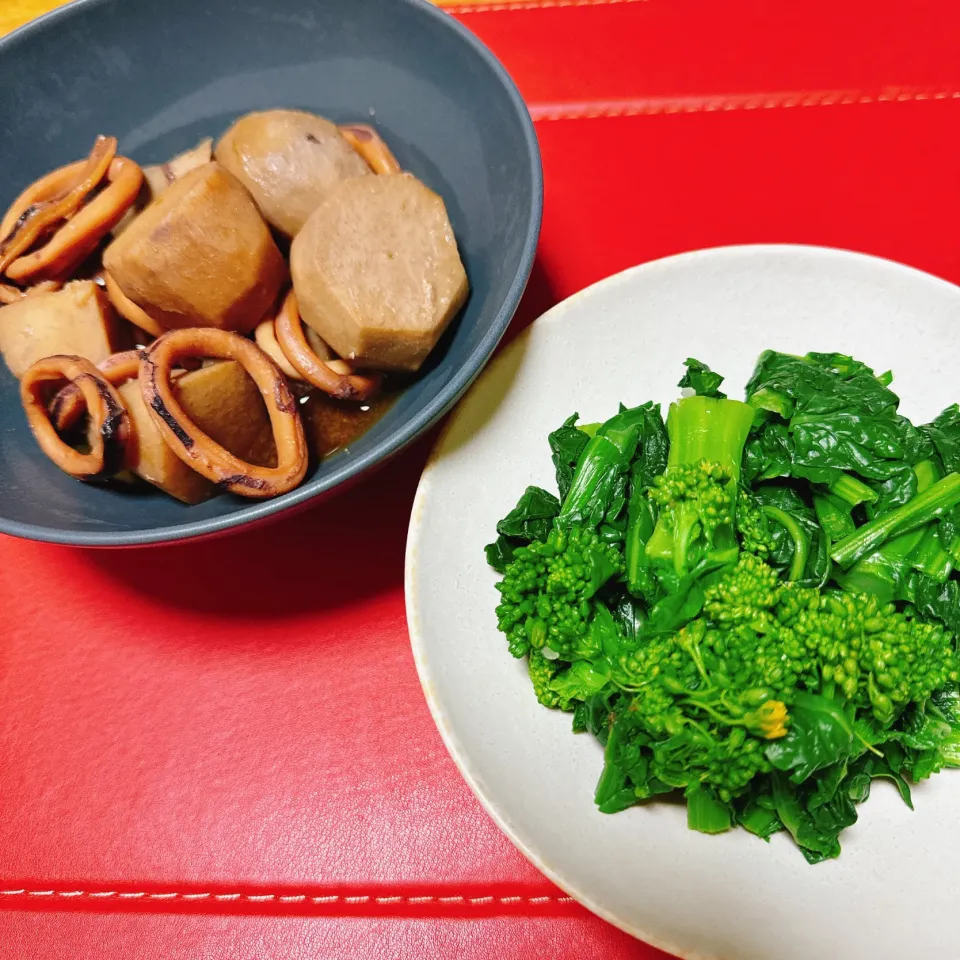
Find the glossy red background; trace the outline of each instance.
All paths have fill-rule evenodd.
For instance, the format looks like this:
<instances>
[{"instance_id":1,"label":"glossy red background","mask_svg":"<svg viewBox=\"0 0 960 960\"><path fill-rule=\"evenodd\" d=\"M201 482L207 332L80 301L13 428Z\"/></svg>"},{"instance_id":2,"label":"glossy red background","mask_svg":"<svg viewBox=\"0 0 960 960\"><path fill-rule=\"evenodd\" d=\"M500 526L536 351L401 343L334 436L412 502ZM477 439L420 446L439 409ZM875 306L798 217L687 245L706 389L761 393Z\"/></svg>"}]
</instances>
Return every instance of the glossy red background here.
<instances>
[{"instance_id":1,"label":"glossy red background","mask_svg":"<svg viewBox=\"0 0 960 960\"><path fill-rule=\"evenodd\" d=\"M432 725L414 670L403 617L402 558L408 511L429 443L421 443L386 471L340 498L271 528L211 543L144 551L94 552L0 540L0 958L402 958L428 956L651 959L664 956L590 916L544 880L497 831L459 778ZM590 4L561 1L459 12L513 72L537 119L547 183L541 253L517 324L596 279L635 263L698 246L758 241L816 242L889 256L960 282L955 224L960 218L960 17L953 3L808 0L795 6L752 0L638 0Z\"/></svg>"}]
</instances>

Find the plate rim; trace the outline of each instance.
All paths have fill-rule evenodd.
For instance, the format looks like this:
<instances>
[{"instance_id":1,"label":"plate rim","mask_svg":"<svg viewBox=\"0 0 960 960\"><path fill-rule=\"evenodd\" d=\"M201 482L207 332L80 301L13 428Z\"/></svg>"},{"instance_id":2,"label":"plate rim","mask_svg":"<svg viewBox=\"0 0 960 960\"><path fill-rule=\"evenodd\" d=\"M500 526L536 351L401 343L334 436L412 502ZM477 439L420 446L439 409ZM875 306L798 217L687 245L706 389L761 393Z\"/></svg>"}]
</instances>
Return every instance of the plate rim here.
<instances>
[{"instance_id":1,"label":"plate rim","mask_svg":"<svg viewBox=\"0 0 960 960\"><path fill-rule=\"evenodd\" d=\"M404 570L404 592L407 624L412 653L420 684L432 718L447 751L473 794L497 826L523 855L555 885L591 912L615 927L651 946L683 960L716 960L712 955L683 949L676 944L655 936L608 910L580 889L577 883L555 869L535 851L486 793L479 775L473 770L466 750L461 747L433 690L434 679L431 673L415 600L418 585L417 557L423 526L422 520L430 490L431 473L444 452L447 440L457 419L457 410L444 423L427 459L415 494L407 536ZM513 337L487 364L470 389L478 388L512 353L526 342L534 326L558 322L573 306L598 293L627 281L634 276L666 269L677 264L730 255L783 253L824 255L841 260L870 261L882 264L884 268L916 275L960 293L960 286L926 271L889 258L843 248L812 244L778 243L742 243L699 248L640 263L605 277L572 294L552 307Z\"/></svg>"},{"instance_id":2,"label":"plate rim","mask_svg":"<svg viewBox=\"0 0 960 960\"><path fill-rule=\"evenodd\" d=\"M499 81L519 121L527 156L531 194L531 217L525 233L513 281L488 330L445 385L415 415L363 455L345 461L324 478L312 480L289 493L270 500L257 501L224 516L135 531L74 531L0 518L0 533L32 541L83 547L117 548L182 543L190 540L207 539L262 524L285 513L292 513L314 501L318 502L365 477L374 468L386 463L416 440L454 406L485 368L513 318L532 272L542 221L544 193L542 159L532 118L512 76L490 48L453 16L427 0L394 0L448 28L480 58ZM113 6L119 8L130 4L124 0L75 0L30 21L0 39L0 57L32 35L63 27L82 10Z\"/></svg>"}]
</instances>

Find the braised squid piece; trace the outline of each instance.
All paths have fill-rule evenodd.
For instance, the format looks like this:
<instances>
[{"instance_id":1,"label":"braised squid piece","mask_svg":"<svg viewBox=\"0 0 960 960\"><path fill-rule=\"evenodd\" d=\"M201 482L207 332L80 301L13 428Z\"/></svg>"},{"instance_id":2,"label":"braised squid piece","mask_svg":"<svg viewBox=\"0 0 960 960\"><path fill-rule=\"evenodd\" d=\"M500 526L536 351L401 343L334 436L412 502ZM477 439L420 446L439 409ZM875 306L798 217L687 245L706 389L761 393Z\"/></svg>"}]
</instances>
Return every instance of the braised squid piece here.
<instances>
[{"instance_id":1,"label":"braised squid piece","mask_svg":"<svg viewBox=\"0 0 960 960\"><path fill-rule=\"evenodd\" d=\"M269 110L240 117L215 146L209 139L165 162L143 168L119 153L116 138L99 136L88 158L47 173L21 193L0 222L0 353L20 384L21 402L38 444L56 465L79 480L140 479L188 505L223 491L258 500L286 493L301 484L309 464L305 418L320 458L349 443L386 410L391 396L382 396L383 371L417 371L468 294L468 284L443 200L402 168L375 128L358 122L340 125L302 110ZM281 250L291 240L289 264Z\"/></svg>"},{"instance_id":2,"label":"braised squid piece","mask_svg":"<svg viewBox=\"0 0 960 960\"><path fill-rule=\"evenodd\" d=\"M244 333L251 332L275 301L288 273L285 262L250 196L236 178L215 161L193 170L172 184L104 252L103 265L125 297L165 328L212 327Z\"/></svg>"},{"instance_id":3,"label":"braised squid piece","mask_svg":"<svg viewBox=\"0 0 960 960\"><path fill-rule=\"evenodd\" d=\"M46 455L65 472L81 480L88 481L108 478L123 469L132 431L129 414L113 386L89 361L77 356L51 356L38 361L25 371L20 386L21 398L29 425L38 444ZM90 452L82 453L65 443L51 422L48 410L50 387L70 381L82 394L91 418Z\"/></svg>"},{"instance_id":4,"label":"braised squid piece","mask_svg":"<svg viewBox=\"0 0 960 960\"><path fill-rule=\"evenodd\" d=\"M296 409L296 402L282 374L263 352L250 341L236 334L210 328L171 330L141 353L140 389L148 413L168 446L186 464L222 489L256 498L268 498L294 489L302 481L307 465L307 450L303 426ZM246 461L230 452L206 433L192 420L177 398L171 378L172 369L182 358L215 358L235 361L241 365L259 389L271 423L276 451L276 466L264 466Z\"/></svg>"},{"instance_id":5,"label":"braised squid piece","mask_svg":"<svg viewBox=\"0 0 960 960\"><path fill-rule=\"evenodd\" d=\"M172 379L173 393L189 421L213 441L238 459L260 467L271 467L277 462L269 420L257 386L238 362L224 361L189 372L183 372ZM176 454L161 434L144 401L140 381L131 380L119 388L119 394L129 412L138 437L136 458L128 466L141 478L186 504L196 504L216 495L218 491L216 484L196 471Z\"/></svg>"},{"instance_id":6,"label":"braised squid piece","mask_svg":"<svg viewBox=\"0 0 960 960\"><path fill-rule=\"evenodd\" d=\"M58 169L36 181L16 199L0 225L0 272L20 286L42 281L57 281L69 276L97 247L101 241L120 221L136 200L143 180L142 170L132 161L116 155L116 138L98 137L88 159Z\"/></svg>"},{"instance_id":7,"label":"braised squid piece","mask_svg":"<svg viewBox=\"0 0 960 960\"><path fill-rule=\"evenodd\" d=\"M241 459L263 466L275 464L275 453L269 420L256 385L235 361L222 361L194 370L174 369L171 374L175 396L192 422L217 443ZM135 442L128 444L125 466L128 471L185 503L195 504L216 495L217 487L178 458L164 440L145 406L138 378L141 364L141 351L131 350L111 355L97 367L100 375L115 388L129 416ZM62 435L72 430L87 411L86 397L74 381L58 392L49 406L49 418L58 434Z\"/></svg>"},{"instance_id":8,"label":"braised squid piece","mask_svg":"<svg viewBox=\"0 0 960 960\"><path fill-rule=\"evenodd\" d=\"M254 337L256 343L278 367L288 379L307 382L307 378L291 363L278 340L276 324L281 313L291 310L299 319L299 309L291 300L292 290L284 300L277 318L269 316L262 321L255 330ZM314 330L300 323L306 345L315 361L324 363L335 374L348 376L357 372L352 365L338 357Z\"/></svg>"},{"instance_id":9,"label":"braised squid piece","mask_svg":"<svg viewBox=\"0 0 960 960\"><path fill-rule=\"evenodd\" d=\"M341 134L350 145L365 161L373 173L380 175L401 172L402 168L389 148L373 127L366 124L349 124L338 127Z\"/></svg>"},{"instance_id":10,"label":"braised squid piece","mask_svg":"<svg viewBox=\"0 0 960 960\"><path fill-rule=\"evenodd\" d=\"M103 286L109 301L118 314L138 329L153 337L161 336L166 330L160 324L144 310L127 297L109 272L104 269L103 274Z\"/></svg>"},{"instance_id":11,"label":"braised squid piece","mask_svg":"<svg viewBox=\"0 0 960 960\"><path fill-rule=\"evenodd\" d=\"M251 194L265 219L277 230L291 237L296 235L312 213L334 186L346 179L369 175L370 168L330 121L307 112L290 110L273 110L245 115L231 127L216 146L215 160L235 175Z\"/></svg>"},{"instance_id":12,"label":"braised squid piece","mask_svg":"<svg viewBox=\"0 0 960 960\"><path fill-rule=\"evenodd\" d=\"M289 363L297 372L300 378L335 398L342 400L361 401L371 399L379 390L382 379L379 375L360 375L334 365L343 362L324 359L314 351L307 339L302 323L295 292L291 289L274 323L274 333L279 346Z\"/></svg>"}]
</instances>

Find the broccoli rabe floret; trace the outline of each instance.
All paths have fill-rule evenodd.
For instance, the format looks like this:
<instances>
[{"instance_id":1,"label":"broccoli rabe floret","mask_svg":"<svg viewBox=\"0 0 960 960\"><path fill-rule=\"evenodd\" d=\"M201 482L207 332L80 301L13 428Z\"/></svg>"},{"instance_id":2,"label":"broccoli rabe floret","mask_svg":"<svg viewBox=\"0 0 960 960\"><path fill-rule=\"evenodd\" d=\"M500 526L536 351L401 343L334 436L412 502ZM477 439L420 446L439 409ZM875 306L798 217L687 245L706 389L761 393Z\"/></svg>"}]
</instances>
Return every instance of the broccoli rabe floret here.
<instances>
[{"instance_id":1,"label":"broccoli rabe floret","mask_svg":"<svg viewBox=\"0 0 960 960\"><path fill-rule=\"evenodd\" d=\"M771 689L756 685L755 672L745 673L735 659L740 649L725 651L726 632L708 627L706 619L698 619L672 636L657 637L620 660L624 686L636 691L630 705L640 729L654 741L651 746L654 777L679 788L698 782L715 787L724 801L738 795L756 775L772 769L763 752L765 742L785 736L788 710Z\"/></svg>"},{"instance_id":2,"label":"broccoli rabe floret","mask_svg":"<svg viewBox=\"0 0 960 960\"><path fill-rule=\"evenodd\" d=\"M763 743L784 737L790 729L792 704L800 692L814 693L851 707L886 728L912 703L924 703L933 693L959 681L952 636L936 625L924 622L868 596L822 592L780 580L775 570L754 554L743 553L735 567L717 576L705 589L702 614L675 633L656 636L619 656L614 666L616 683L635 694L630 705L641 731L652 740L653 772L658 779L681 787L695 781L714 787L723 801L736 797L754 776L771 770Z\"/></svg>"},{"instance_id":3,"label":"broccoli rabe floret","mask_svg":"<svg viewBox=\"0 0 960 960\"><path fill-rule=\"evenodd\" d=\"M741 550L762 558L768 557L773 551L775 546L768 519L759 505L742 489L738 495L735 523Z\"/></svg>"},{"instance_id":4,"label":"broccoli rabe floret","mask_svg":"<svg viewBox=\"0 0 960 960\"><path fill-rule=\"evenodd\" d=\"M501 602L497 608L498 628L507 635L511 654L517 657L548 647L565 661L590 658L598 654L589 627L594 610L593 597L608 580L624 571L623 555L617 546L603 542L594 529L574 526L570 528L555 528L544 542L535 542L517 550L497 588L501 595Z\"/></svg>"},{"instance_id":5,"label":"broccoli rabe floret","mask_svg":"<svg viewBox=\"0 0 960 960\"><path fill-rule=\"evenodd\" d=\"M646 543L646 555L652 562L669 564L677 575L683 576L706 566L721 566L735 562L739 549L735 527L735 519L738 495L737 487L743 450L753 417L753 410L748 405L732 400L693 396L679 401L670 407L666 423L670 446L666 471L652 485L648 496L658 513L655 528Z\"/></svg>"},{"instance_id":6,"label":"broccoli rabe floret","mask_svg":"<svg viewBox=\"0 0 960 960\"><path fill-rule=\"evenodd\" d=\"M721 564L736 558L738 548L733 528L737 496L736 484L720 464L702 460L695 464L669 467L663 475L657 478L648 495L659 509L657 525L646 546L648 558L671 562L678 574L686 572L706 558Z\"/></svg>"},{"instance_id":7,"label":"broccoli rabe floret","mask_svg":"<svg viewBox=\"0 0 960 960\"><path fill-rule=\"evenodd\" d=\"M567 711L572 709L570 698L565 698L551 688L551 684L563 665L557 659L551 660L546 658L539 651L531 651L528 660L528 673L533 686L535 695L539 703L545 707Z\"/></svg>"},{"instance_id":8,"label":"broccoli rabe floret","mask_svg":"<svg viewBox=\"0 0 960 960\"><path fill-rule=\"evenodd\" d=\"M892 603L884 605L874 596L789 588L785 590L777 612L780 619L804 646L807 659L818 666L821 683L818 692L842 696L860 709L869 710L882 725L890 724L909 703L923 703L932 693L960 680L952 636L940 626L913 618L908 612L898 612Z\"/></svg>"}]
</instances>

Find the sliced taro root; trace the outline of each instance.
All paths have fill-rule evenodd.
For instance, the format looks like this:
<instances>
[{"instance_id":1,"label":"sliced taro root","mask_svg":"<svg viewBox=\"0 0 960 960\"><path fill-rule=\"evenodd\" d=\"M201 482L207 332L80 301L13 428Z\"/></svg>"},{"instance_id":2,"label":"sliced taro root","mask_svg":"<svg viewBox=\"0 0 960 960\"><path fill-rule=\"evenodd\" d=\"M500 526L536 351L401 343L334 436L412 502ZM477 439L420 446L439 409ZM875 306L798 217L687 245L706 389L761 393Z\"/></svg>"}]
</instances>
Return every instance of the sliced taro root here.
<instances>
[{"instance_id":1,"label":"sliced taro root","mask_svg":"<svg viewBox=\"0 0 960 960\"><path fill-rule=\"evenodd\" d=\"M253 197L265 219L277 230L291 238L298 233L308 218L334 187L345 179L366 176L372 172L367 164L342 136L335 125L323 118L303 111L273 110L249 114L239 119L216 145L215 158L240 180Z\"/></svg>"},{"instance_id":2,"label":"sliced taro root","mask_svg":"<svg viewBox=\"0 0 960 960\"><path fill-rule=\"evenodd\" d=\"M12 373L19 378L36 361L52 355L72 355L81 357L96 365L124 346L121 329L106 295L94 281L76 281L58 291L26 297L0 308L0 352Z\"/></svg>"},{"instance_id":3,"label":"sliced taro root","mask_svg":"<svg viewBox=\"0 0 960 960\"><path fill-rule=\"evenodd\" d=\"M104 251L104 266L124 295L164 328L211 327L244 333L251 332L275 301L287 276L287 267L268 228L246 190L233 175L214 162L201 166L175 182Z\"/></svg>"},{"instance_id":4,"label":"sliced taro root","mask_svg":"<svg viewBox=\"0 0 960 960\"><path fill-rule=\"evenodd\" d=\"M291 272L302 318L342 357L359 368L417 371L468 296L468 283L443 200L410 174L403 173L352 179L342 182L312 215L291 246Z\"/></svg>"}]
</instances>

